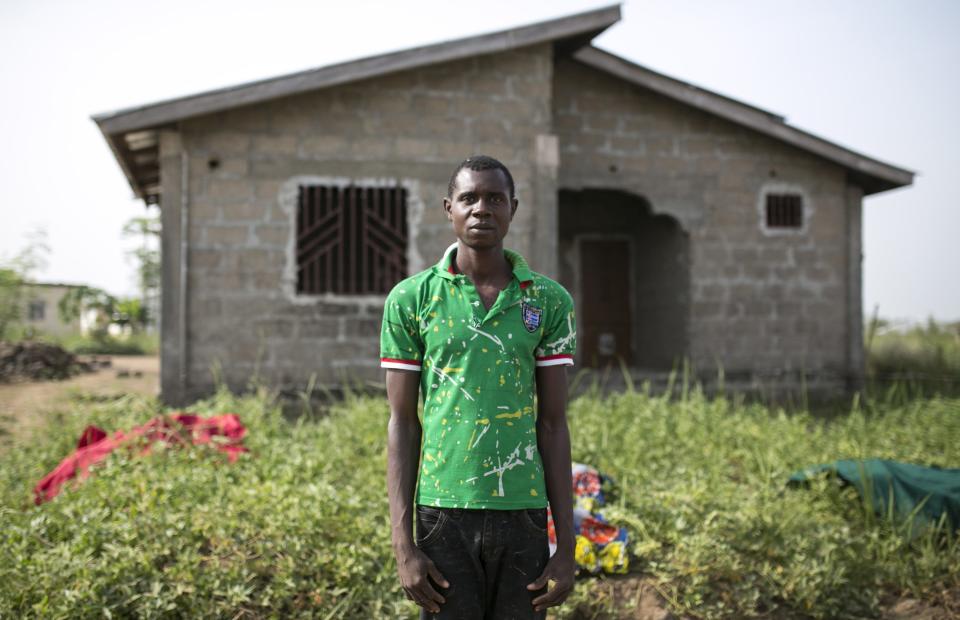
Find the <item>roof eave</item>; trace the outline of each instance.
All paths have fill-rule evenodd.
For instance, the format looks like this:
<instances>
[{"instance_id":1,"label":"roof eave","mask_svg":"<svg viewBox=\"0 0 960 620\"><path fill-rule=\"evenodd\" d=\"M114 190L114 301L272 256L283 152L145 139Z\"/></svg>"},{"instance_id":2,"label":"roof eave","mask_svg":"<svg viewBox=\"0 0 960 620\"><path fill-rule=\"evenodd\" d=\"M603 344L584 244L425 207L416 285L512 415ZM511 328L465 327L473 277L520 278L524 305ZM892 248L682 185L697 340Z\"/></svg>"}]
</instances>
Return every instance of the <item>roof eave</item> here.
<instances>
[{"instance_id":1,"label":"roof eave","mask_svg":"<svg viewBox=\"0 0 960 620\"><path fill-rule=\"evenodd\" d=\"M789 125L781 116L656 72L593 46L586 46L573 53L573 58L580 62L677 101L712 114L812 153L842 166L849 171L851 179L863 188L865 196L913 184L914 173L856 152Z\"/></svg>"},{"instance_id":2,"label":"roof eave","mask_svg":"<svg viewBox=\"0 0 960 620\"><path fill-rule=\"evenodd\" d=\"M222 110L261 102L397 72L474 56L495 53L542 43L575 38L594 37L618 21L621 16L619 3L603 8L507 30L403 50L243 84L92 116L105 135L148 128Z\"/></svg>"},{"instance_id":3,"label":"roof eave","mask_svg":"<svg viewBox=\"0 0 960 620\"><path fill-rule=\"evenodd\" d=\"M98 123L99 128L110 149L118 163L136 198L141 199L145 199L144 193L140 187L135 176L130 168L117 140L122 140L122 134L113 135L109 134L104 130L103 126Z\"/></svg>"},{"instance_id":4,"label":"roof eave","mask_svg":"<svg viewBox=\"0 0 960 620\"><path fill-rule=\"evenodd\" d=\"M171 126L182 120L237 107L254 104L410 69L549 42L567 49L588 44L593 38L618 21L621 16L619 3L606 7L512 29L419 47L200 93L107 113L96 114L91 117L98 126L137 197L148 203L159 203L158 164L148 168L146 179L142 175L143 167L137 160L143 149L134 153L128 148L127 139L131 133ZM158 146L152 146L154 160L159 157Z\"/></svg>"}]
</instances>

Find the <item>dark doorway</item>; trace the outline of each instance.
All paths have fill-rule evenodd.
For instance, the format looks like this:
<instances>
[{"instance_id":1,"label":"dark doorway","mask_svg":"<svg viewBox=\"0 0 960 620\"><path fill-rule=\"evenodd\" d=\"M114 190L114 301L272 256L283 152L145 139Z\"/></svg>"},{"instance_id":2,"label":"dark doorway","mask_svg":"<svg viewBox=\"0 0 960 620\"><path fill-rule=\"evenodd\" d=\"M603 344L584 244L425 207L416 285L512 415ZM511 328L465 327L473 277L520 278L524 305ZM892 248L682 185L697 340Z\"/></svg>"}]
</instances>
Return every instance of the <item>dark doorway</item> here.
<instances>
[{"instance_id":1,"label":"dark doorway","mask_svg":"<svg viewBox=\"0 0 960 620\"><path fill-rule=\"evenodd\" d=\"M581 299L580 342L584 364L591 367L603 367L620 359L628 365L632 364L631 347L631 285L629 276L631 259L630 245L627 240L582 240L580 246Z\"/></svg>"},{"instance_id":2,"label":"dark doorway","mask_svg":"<svg viewBox=\"0 0 960 620\"><path fill-rule=\"evenodd\" d=\"M654 213L648 201L640 196L619 190L588 189L579 191L563 190L559 191L559 222L560 280L574 296L578 312L580 364L592 367L605 367L618 356L632 367L646 370L669 371L688 354L690 266L689 236L676 219L668 215Z\"/></svg>"}]
</instances>

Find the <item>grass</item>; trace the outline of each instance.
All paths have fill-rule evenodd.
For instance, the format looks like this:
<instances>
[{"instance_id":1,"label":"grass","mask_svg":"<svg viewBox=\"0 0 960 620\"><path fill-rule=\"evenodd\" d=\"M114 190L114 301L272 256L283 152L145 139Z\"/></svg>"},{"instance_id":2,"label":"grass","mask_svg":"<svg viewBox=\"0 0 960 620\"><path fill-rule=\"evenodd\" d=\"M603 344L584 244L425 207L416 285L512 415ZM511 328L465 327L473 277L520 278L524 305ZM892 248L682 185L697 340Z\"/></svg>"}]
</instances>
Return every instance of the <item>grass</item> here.
<instances>
[{"instance_id":1,"label":"grass","mask_svg":"<svg viewBox=\"0 0 960 620\"><path fill-rule=\"evenodd\" d=\"M70 452L81 429L90 422L108 429L128 428L163 412L154 401L129 396L105 402L78 401L52 424L59 432L45 434L0 456L0 617L38 616L61 618L117 616L270 617L414 617L417 612L398 587L390 545L384 482L386 405L382 398L350 395L323 417L305 416L293 423L285 420L270 393L264 390L242 398L224 391L190 408L199 413L236 412L248 427L251 453L232 466L211 449L159 450L146 458L116 453L90 479L40 507L31 506L31 486ZM644 387L617 395L588 394L572 403L569 412L575 460L590 463L615 477L621 488L606 515L631 529L633 570L646 576L676 611L696 618L755 617L851 618L877 614L883 594L903 594L935 602L941 591L960 586L959 546L954 534L940 529L909 537L900 523L874 516L857 497L825 480L796 491L785 486L791 471L842 458L878 457L960 468L960 400L947 398L877 400L830 421L723 398L709 399L693 388L674 398L650 395ZM561 617L620 617L634 604L608 596L613 581L587 579L557 614Z\"/></svg>"},{"instance_id":2,"label":"grass","mask_svg":"<svg viewBox=\"0 0 960 620\"><path fill-rule=\"evenodd\" d=\"M159 334L136 333L119 337L110 335L94 336L69 335L58 336L43 332L35 331L26 332L21 329L12 332L11 342L26 341L39 341L57 345L75 354L132 355L156 355L159 351Z\"/></svg>"},{"instance_id":3,"label":"grass","mask_svg":"<svg viewBox=\"0 0 960 620\"><path fill-rule=\"evenodd\" d=\"M810 465L846 458L885 458L955 467L960 466L960 401L947 399L876 405L827 422L804 414L793 415L724 399L707 400L697 391L673 401L632 392L602 400L587 397L574 403L571 412L575 457L594 464L617 477L624 492L609 515L630 526L635 536L636 569L656 575L674 608L696 617L743 617L788 612L818 617L850 617L875 614L884 591L905 591L922 597L960 580L955 537L932 532L911 542L899 523L875 518L859 500L825 480L808 489L787 490L782 483L791 472Z\"/></svg>"},{"instance_id":4,"label":"grass","mask_svg":"<svg viewBox=\"0 0 960 620\"><path fill-rule=\"evenodd\" d=\"M930 319L925 325L915 325L905 329L892 328L886 321L878 320L868 324L865 340L867 351L867 379L876 385L896 383L907 386L914 393L948 392L960 396L960 322L950 323L938 323Z\"/></svg>"},{"instance_id":5,"label":"grass","mask_svg":"<svg viewBox=\"0 0 960 620\"><path fill-rule=\"evenodd\" d=\"M191 409L202 412L229 411L239 413L249 429L250 456L231 466L210 450L159 451L142 459L117 453L85 484L38 508L28 507L29 485L68 453L79 429L89 421L111 429L130 427L160 412L149 400L127 398L79 409L58 422L65 431L45 442L11 450L0 468L0 529L3 539L0 568L0 617L29 614L55 617L132 616L232 616L244 612L257 615L311 615L347 609L382 616L404 615L410 606L394 593L393 567L387 563L389 544L382 536L387 524L382 498L382 426L376 401L354 401L339 414L317 422L290 425L264 395L239 399L223 392Z\"/></svg>"},{"instance_id":6,"label":"grass","mask_svg":"<svg viewBox=\"0 0 960 620\"><path fill-rule=\"evenodd\" d=\"M153 355L159 352L159 339L157 333L151 334L138 333L122 337L108 336L95 338L91 337L71 337L64 340L62 346L73 353L78 354L132 355Z\"/></svg>"}]
</instances>

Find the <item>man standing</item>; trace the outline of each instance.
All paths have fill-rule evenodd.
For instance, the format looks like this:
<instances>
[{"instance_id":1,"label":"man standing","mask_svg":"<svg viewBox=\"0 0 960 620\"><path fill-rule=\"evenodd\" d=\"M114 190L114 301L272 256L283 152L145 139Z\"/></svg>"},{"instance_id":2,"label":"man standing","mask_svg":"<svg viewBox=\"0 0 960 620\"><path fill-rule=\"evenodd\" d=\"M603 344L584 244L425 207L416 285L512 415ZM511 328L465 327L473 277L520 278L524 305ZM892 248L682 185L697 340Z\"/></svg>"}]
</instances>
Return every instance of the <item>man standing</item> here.
<instances>
[{"instance_id":1,"label":"man standing","mask_svg":"<svg viewBox=\"0 0 960 620\"><path fill-rule=\"evenodd\" d=\"M566 365L572 365L576 338L572 298L560 284L531 271L521 255L503 248L503 241L518 205L512 176L502 162L478 155L462 162L452 175L443 207L457 239L435 266L398 283L386 300L381 337L381 364L385 369L389 407L387 480L393 545L402 586L426 618L544 618L546 608L563 602L572 589L575 570L569 435L566 420ZM546 509L549 499L557 535L557 552L548 556ZM418 416L418 398L423 395L423 423ZM415 510L416 537L410 532Z\"/></svg>"}]
</instances>

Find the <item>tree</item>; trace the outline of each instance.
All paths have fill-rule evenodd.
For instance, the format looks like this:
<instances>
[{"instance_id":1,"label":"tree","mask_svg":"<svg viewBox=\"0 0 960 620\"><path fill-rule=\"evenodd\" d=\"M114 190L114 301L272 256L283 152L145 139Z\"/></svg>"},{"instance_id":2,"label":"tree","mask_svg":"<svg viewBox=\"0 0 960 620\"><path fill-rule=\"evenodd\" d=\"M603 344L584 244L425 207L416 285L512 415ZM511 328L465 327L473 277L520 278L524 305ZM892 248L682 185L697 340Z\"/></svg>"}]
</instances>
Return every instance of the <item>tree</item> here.
<instances>
[{"instance_id":1,"label":"tree","mask_svg":"<svg viewBox=\"0 0 960 620\"><path fill-rule=\"evenodd\" d=\"M161 223L159 217L133 217L123 226L123 236L128 237L140 237L142 241L141 246L128 252L128 256L136 260L138 286L141 293L141 303L136 316L142 317L142 326L155 318L150 316L149 309L153 307L151 301L157 298L161 284L161 260L159 246Z\"/></svg>"},{"instance_id":2,"label":"tree","mask_svg":"<svg viewBox=\"0 0 960 620\"><path fill-rule=\"evenodd\" d=\"M7 340L12 327L19 322L22 317L22 309L24 288L22 276L14 269L6 267L0 269L0 340Z\"/></svg>"},{"instance_id":3,"label":"tree","mask_svg":"<svg viewBox=\"0 0 960 620\"><path fill-rule=\"evenodd\" d=\"M146 326L148 318L147 311L140 299L132 298L123 298L116 301L114 308L111 323L122 327L128 327L135 333L143 330Z\"/></svg>"},{"instance_id":4,"label":"tree","mask_svg":"<svg viewBox=\"0 0 960 620\"><path fill-rule=\"evenodd\" d=\"M89 311L95 312L94 326L91 332L92 337L97 340L106 338L117 307L118 299L98 287L80 286L70 289L60 300L58 304L58 310L61 318L64 322L69 323L79 318L82 313Z\"/></svg>"},{"instance_id":5,"label":"tree","mask_svg":"<svg viewBox=\"0 0 960 620\"><path fill-rule=\"evenodd\" d=\"M27 235L27 242L25 247L11 258L0 257L0 340L8 339L13 335L14 327L20 323L23 317L23 309L27 291L26 284L34 272L45 267L49 247L46 241L46 232L42 229L36 229Z\"/></svg>"}]
</instances>

